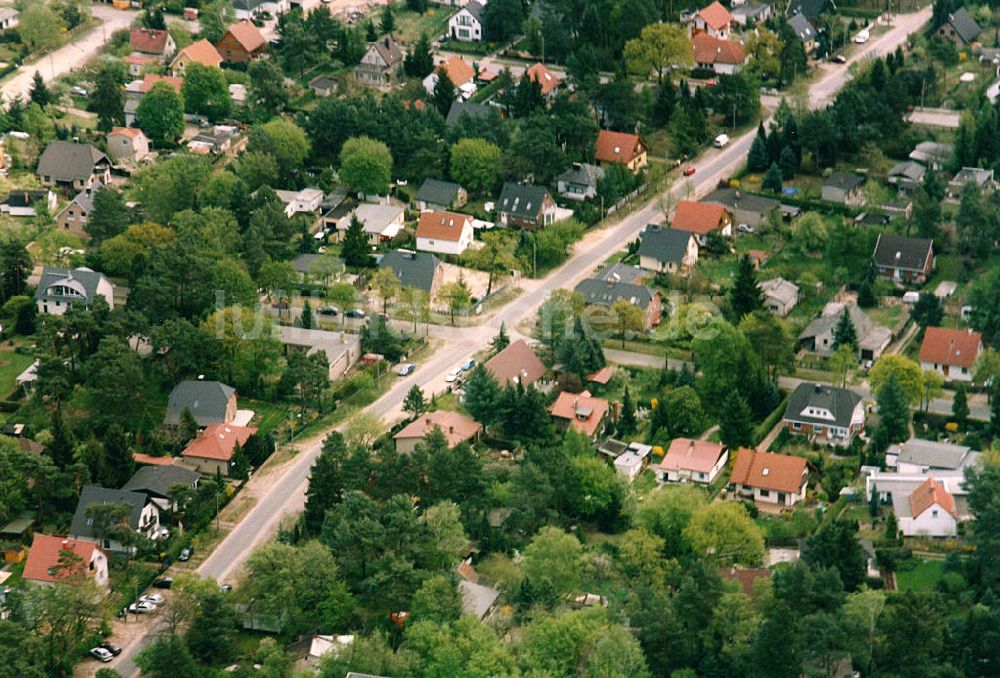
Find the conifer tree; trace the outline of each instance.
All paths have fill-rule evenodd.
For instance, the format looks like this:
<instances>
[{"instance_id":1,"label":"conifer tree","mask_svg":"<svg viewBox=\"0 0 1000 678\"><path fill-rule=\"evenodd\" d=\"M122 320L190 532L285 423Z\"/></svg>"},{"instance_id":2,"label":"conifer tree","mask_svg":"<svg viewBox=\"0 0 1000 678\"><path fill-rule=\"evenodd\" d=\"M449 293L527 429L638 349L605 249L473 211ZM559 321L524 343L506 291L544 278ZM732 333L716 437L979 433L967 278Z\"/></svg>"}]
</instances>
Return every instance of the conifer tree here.
<instances>
[{"instance_id":1,"label":"conifer tree","mask_svg":"<svg viewBox=\"0 0 1000 678\"><path fill-rule=\"evenodd\" d=\"M857 351L859 344L856 329L851 319L847 308L845 307L841 314L834 331L832 348L835 350L842 345L850 345Z\"/></svg>"},{"instance_id":2,"label":"conifer tree","mask_svg":"<svg viewBox=\"0 0 1000 678\"><path fill-rule=\"evenodd\" d=\"M758 285L756 272L752 261L747 254L739 258L737 274L729 294L729 299L733 317L737 323L745 316L763 307L763 295Z\"/></svg>"}]
</instances>

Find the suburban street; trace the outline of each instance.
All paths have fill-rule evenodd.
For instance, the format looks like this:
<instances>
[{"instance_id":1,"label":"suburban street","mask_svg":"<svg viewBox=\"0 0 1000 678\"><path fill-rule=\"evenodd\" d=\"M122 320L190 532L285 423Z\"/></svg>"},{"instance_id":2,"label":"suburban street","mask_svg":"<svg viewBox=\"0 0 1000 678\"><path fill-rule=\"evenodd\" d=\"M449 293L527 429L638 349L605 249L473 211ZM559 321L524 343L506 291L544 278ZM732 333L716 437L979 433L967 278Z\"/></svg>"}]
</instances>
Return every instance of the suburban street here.
<instances>
[{"instance_id":1,"label":"suburban street","mask_svg":"<svg viewBox=\"0 0 1000 678\"><path fill-rule=\"evenodd\" d=\"M39 72L46 81L50 81L86 63L98 53L102 46L108 42L115 31L129 28L138 12L117 10L110 5L102 4L94 4L89 7L92 14L101 24L67 44L36 61L22 66L0 84L0 96L7 101L16 97L27 98L34 73Z\"/></svg>"},{"instance_id":2,"label":"suburban street","mask_svg":"<svg viewBox=\"0 0 1000 678\"><path fill-rule=\"evenodd\" d=\"M554 289L569 289L637 236L647 225L664 221L666 212L680 199L700 197L714 189L720 180L728 178L744 163L756 131L755 127L734 140L725 149L710 149L691 163L697 170L695 175L676 181L665 194L655 196L642 207L611 226L591 232L575 246L571 259L542 280L521 280L522 295L490 316L485 324L448 333L449 339L441 341L438 349L408 377L397 380L391 390L370 406L368 410L387 421L399 415L401 404L411 386L417 384L427 393L444 391L444 378L448 370L484 347L503 322L511 333L525 319L530 317ZM271 537L283 517L301 510L310 469L321 448L323 435L299 444L297 457L275 472L281 475L197 569L198 574L223 582L234 582L245 559L260 544ZM929 6L917 13L895 17L896 25L850 59L847 65L822 64L818 78L809 89L811 106L825 106L850 78L849 65L856 61L892 51L931 18ZM134 656L156 639L152 633L147 633L123 652L111 666L127 677L136 675ZM619 352L609 352L608 357L614 361ZM649 355L661 366L663 358Z\"/></svg>"}]
</instances>

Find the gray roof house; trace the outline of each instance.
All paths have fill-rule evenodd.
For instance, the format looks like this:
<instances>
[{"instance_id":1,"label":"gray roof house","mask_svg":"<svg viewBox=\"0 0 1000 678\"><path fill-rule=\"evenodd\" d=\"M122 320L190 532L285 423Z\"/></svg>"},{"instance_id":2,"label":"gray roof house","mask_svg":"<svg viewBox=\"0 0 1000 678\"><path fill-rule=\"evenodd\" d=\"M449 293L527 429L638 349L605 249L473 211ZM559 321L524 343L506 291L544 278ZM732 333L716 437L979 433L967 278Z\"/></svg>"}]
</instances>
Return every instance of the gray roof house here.
<instances>
[{"instance_id":1,"label":"gray roof house","mask_svg":"<svg viewBox=\"0 0 1000 678\"><path fill-rule=\"evenodd\" d=\"M585 163L574 163L571 168L556 177L557 192L565 198L576 200L584 200L596 197L598 181L604 177L604 170L598 166Z\"/></svg>"},{"instance_id":2,"label":"gray roof house","mask_svg":"<svg viewBox=\"0 0 1000 678\"><path fill-rule=\"evenodd\" d=\"M430 178L426 178L414 197L419 210L450 210L458 208L464 205L468 198L467 193L463 187L457 183Z\"/></svg>"},{"instance_id":3,"label":"gray roof house","mask_svg":"<svg viewBox=\"0 0 1000 678\"><path fill-rule=\"evenodd\" d=\"M91 305L98 297L104 297L109 307L114 306L114 286L103 274L84 267L69 269L50 267L44 267L38 284L35 291L35 299L39 312L48 314L61 315L73 304Z\"/></svg>"},{"instance_id":4,"label":"gray roof house","mask_svg":"<svg viewBox=\"0 0 1000 678\"><path fill-rule=\"evenodd\" d=\"M898 163L891 168L887 175L887 179L888 183L896 185L901 191L912 191L919 187L927 170L925 166L913 160L910 160Z\"/></svg>"},{"instance_id":5,"label":"gray roof house","mask_svg":"<svg viewBox=\"0 0 1000 678\"><path fill-rule=\"evenodd\" d=\"M185 409L189 410L200 428L219 423L229 423L236 414L236 391L232 387L217 381L186 380L177 384L171 392L168 401L165 423L169 425L179 425Z\"/></svg>"},{"instance_id":6,"label":"gray roof house","mask_svg":"<svg viewBox=\"0 0 1000 678\"><path fill-rule=\"evenodd\" d=\"M821 196L823 200L846 205L861 205L864 201L861 189L865 181L865 177L855 174L836 173L824 180L821 189Z\"/></svg>"},{"instance_id":7,"label":"gray roof house","mask_svg":"<svg viewBox=\"0 0 1000 678\"><path fill-rule=\"evenodd\" d=\"M618 262L604 267L594 277L594 279L605 281L610 281L631 284L641 284L649 275L646 271L639 267Z\"/></svg>"},{"instance_id":8,"label":"gray roof house","mask_svg":"<svg viewBox=\"0 0 1000 678\"><path fill-rule=\"evenodd\" d=\"M50 143L45 149L38 162L37 171L43 186L48 187L57 186L69 188L79 191L95 183L109 183L111 162L105 154L92 145L57 140Z\"/></svg>"},{"instance_id":9,"label":"gray roof house","mask_svg":"<svg viewBox=\"0 0 1000 678\"><path fill-rule=\"evenodd\" d=\"M812 22L819 17L821 13L826 10L828 5L836 12L836 3L831 0L791 0L786 9L786 16L791 17L802 14Z\"/></svg>"},{"instance_id":10,"label":"gray roof house","mask_svg":"<svg viewBox=\"0 0 1000 678\"><path fill-rule=\"evenodd\" d=\"M859 308L855 304L846 305L832 301L824 309L821 315L813 320L799 336L798 341L808 349L821 355L830 355L833 351L835 329L845 309L853 325L858 338L861 360L872 361L878 358L891 341L892 333L888 328L877 325Z\"/></svg>"},{"instance_id":11,"label":"gray roof house","mask_svg":"<svg viewBox=\"0 0 1000 678\"><path fill-rule=\"evenodd\" d=\"M463 115L476 119L488 119L494 115L500 115L492 107L488 105L469 102L456 101L451 104L451 106L446 117L446 126L453 126L459 122Z\"/></svg>"},{"instance_id":12,"label":"gray roof house","mask_svg":"<svg viewBox=\"0 0 1000 678\"><path fill-rule=\"evenodd\" d=\"M610 279L586 279L579 282L573 290L582 296L586 304L609 308L619 301L624 300L639 308L643 312L645 321L644 325L647 330L660 322L661 302L658 293L645 285L621 282Z\"/></svg>"},{"instance_id":13,"label":"gray roof house","mask_svg":"<svg viewBox=\"0 0 1000 678\"><path fill-rule=\"evenodd\" d=\"M504 225L517 226L527 228L535 228L553 223L555 218L556 205L548 191L542 187L519 183L507 182L503 187L496 208L500 221Z\"/></svg>"},{"instance_id":14,"label":"gray roof house","mask_svg":"<svg viewBox=\"0 0 1000 678\"><path fill-rule=\"evenodd\" d=\"M701 202L720 204L727 208L733 215L733 220L738 224L747 224L751 226L756 226L766 221L769 215L780 207L779 201L766 197L744 192L734 188L719 188L707 195Z\"/></svg>"},{"instance_id":15,"label":"gray roof house","mask_svg":"<svg viewBox=\"0 0 1000 678\"><path fill-rule=\"evenodd\" d=\"M961 7L956 11L949 15L947 19L934 33L934 37L952 42L959 46L970 45L983 30L969 13L965 7Z\"/></svg>"},{"instance_id":16,"label":"gray roof house","mask_svg":"<svg viewBox=\"0 0 1000 678\"><path fill-rule=\"evenodd\" d=\"M826 438L828 442L845 443L863 428L865 416L863 401L860 395L850 390L822 384L803 382L790 394L783 418L786 428L791 431L821 436Z\"/></svg>"},{"instance_id":17,"label":"gray roof house","mask_svg":"<svg viewBox=\"0 0 1000 678\"><path fill-rule=\"evenodd\" d=\"M56 224L59 228L82 238L89 238L85 228L93 208L94 197L101 184L96 187L89 187L82 190L55 215Z\"/></svg>"},{"instance_id":18,"label":"gray roof house","mask_svg":"<svg viewBox=\"0 0 1000 678\"><path fill-rule=\"evenodd\" d=\"M891 233L880 233L873 255L873 259L879 275L890 278L898 282L907 282L924 283L929 276L935 264L933 240L901 236Z\"/></svg>"},{"instance_id":19,"label":"gray roof house","mask_svg":"<svg viewBox=\"0 0 1000 678\"><path fill-rule=\"evenodd\" d=\"M925 141L917 144L914 149L908 156L909 159L920 163L935 171L940 170L942 166L949 162L953 154L954 148L953 144L930 141Z\"/></svg>"},{"instance_id":20,"label":"gray roof house","mask_svg":"<svg viewBox=\"0 0 1000 678\"><path fill-rule=\"evenodd\" d=\"M797 304L799 297L799 287L788 280L779 277L761 281L758 285L764 298L764 304L766 308L776 315L783 317L789 313Z\"/></svg>"},{"instance_id":21,"label":"gray roof house","mask_svg":"<svg viewBox=\"0 0 1000 678\"><path fill-rule=\"evenodd\" d=\"M417 252L406 250L393 250L385 254L379 262L379 268L392 268L403 287L410 287L422 290L432 295L440 284L443 274L442 261L432 254L424 252Z\"/></svg>"},{"instance_id":22,"label":"gray roof house","mask_svg":"<svg viewBox=\"0 0 1000 678\"><path fill-rule=\"evenodd\" d=\"M984 191L988 191L994 189L994 171L991 169L986 169L971 167L964 167L959 170L948 184L948 196L955 198L960 197L965 186L969 184L974 184Z\"/></svg>"},{"instance_id":23,"label":"gray roof house","mask_svg":"<svg viewBox=\"0 0 1000 678\"><path fill-rule=\"evenodd\" d=\"M364 84L381 85L389 84L395 77L403 61L405 55L401 46L390 37L384 37L370 44L360 62L354 69L355 78Z\"/></svg>"},{"instance_id":24,"label":"gray roof house","mask_svg":"<svg viewBox=\"0 0 1000 678\"><path fill-rule=\"evenodd\" d=\"M304 253L296 256L292 263L293 268L303 277L316 276L322 277L334 272L343 270L343 261L337 257L335 257L325 254Z\"/></svg>"},{"instance_id":25,"label":"gray roof house","mask_svg":"<svg viewBox=\"0 0 1000 678\"><path fill-rule=\"evenodd\" d=\"M674 273L683 271L695 264L698 257L698 246L696 238L692 233L667 227L655 226L649 226L642 235L638 252L642 268L650 271Z\"/></svg>"},{"instance_id":26,"label":"gray roof house","mask_svg":"<svg viewBox=\"0 0 1000 678\"><path fill-rule=\"evenodd\" d=\"M197 486L201 476L198 472L176 464L160 465L141 466L121 489L145 494L163 510L169 510L173 508L172 491L175 486L182 485L193 488Z\"/></svg>"},{"instance_id":27,"label":"gray roof house","mask_svg":"<svg viewBox=\"0 0 1000 678\"><path fill-rule=\"evenodd\" d=\"M483 619L493 606L500 594L499 590L477 583L463 579L458 584L462 600L462 613L473 615L478 619Z\"/></svg>"},{"instance_id":28,"label":"gray roof house","mask_svg":"<svg viewBox=\"0 0 1000 678\"><path fill-rule=\"evenodd\" d=\"M970 447L941 441L934 441L912 438L905 442L890 446L887 451L886 460L887 466L895 466L900 474L923 474L929 471L938 470L960 471L975 462L979 455L972 451Z\"/></svg>"},{"instance_id":29,"label":"gray roof house","mask_svg":"<svg viewBox=\"0 0 1000 678\"><path fill-rule=\"evenodd\" d=\"M159 528L159 511L155 504L144 493L127 490L118 490L89 485L83 487L70 527L69 534L72 538L97 541L99 536L95 531L93 518L87 515L87 508L96 505L105 505L124 504L130 507L128 519L130 528L151 539L155 538ZM129 549L120 543L105 537L101 546L114 551L125 551Z\"/></svg>"},{"instance_id":30,"label":"gray roof house","mask_svg":"<svg viewBox=\"0 0 1000 678\"><path fill-rule=\"evenodd\" d=\"M810 21L802 13L797 13L790 17L787 22L802 42L805 47L807 52L811 51L816 45L817 31Z\"/></svg>"}]
</instances>

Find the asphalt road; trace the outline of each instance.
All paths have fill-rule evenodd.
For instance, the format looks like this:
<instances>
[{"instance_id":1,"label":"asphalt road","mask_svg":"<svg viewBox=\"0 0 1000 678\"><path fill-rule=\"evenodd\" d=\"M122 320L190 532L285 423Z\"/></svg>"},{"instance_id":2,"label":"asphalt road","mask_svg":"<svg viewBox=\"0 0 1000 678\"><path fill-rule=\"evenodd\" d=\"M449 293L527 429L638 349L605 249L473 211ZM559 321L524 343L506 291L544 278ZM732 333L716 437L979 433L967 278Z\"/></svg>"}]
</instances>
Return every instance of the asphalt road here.
<instances>
[{"instance_id":1,"label":"asphalt road","mask_svg":"<svg viewBox=\"0 0 1000 678\"><path fill-rule=\"evenodd\" d=\"M678 180L665 194L654 197L651 201L616 224L590 234L574 248L573 257L541 281L522 280L523 294L493 315L486 324L457 332L408 377L397 380L392 389L369 407L371 412L387 420L399 414L401 404L411 386L417 383L426 393L443 391L448 370L484 347L488 338L494 336L501 323L512 329L532 314L554 289L571 288L613 254L635 238L649 224L660 223L679 199L698 199L714 189L719 181L732 175L744 162L755 134L755 129L732 141L725 149L711 149L690 164L698 169L694 175ZM286 465L282 476L221 542L197 570L199 574L221 582L233 580L247 557L257 546L272 536L283 517L301 512L310 469L321 448L321 440L302 446L295 459ZM910 15L900 15L894 28L872 41L866 49L851 58L848 63L891 51L928 20L931 13L929 8ZM814 107L825 106L850 77L847 65L823 64L822 73L810 88L810 102ZM112 666L127 678L137 674L133 656L156 639L148 634L125 650Z\"/></svg>"},{"instance_id":2,"label":"asphalt road","mask_svg":"<svg viewBox=\"0 0 1000 678\"><path fill-rule=\"evenodd\" d=\"M38 61L24 65L0 85L0 95L5 101L19 96L26 99L29 95L32 79L36 71L40 73L46 81L50 81L74 69L82 66L95 56L115 31L129 27L138 13L131 10L117 10L106 4L92 4L90 8L92 15L102 23L69 43L45 56Z\"/></svg>"}]
</instances>

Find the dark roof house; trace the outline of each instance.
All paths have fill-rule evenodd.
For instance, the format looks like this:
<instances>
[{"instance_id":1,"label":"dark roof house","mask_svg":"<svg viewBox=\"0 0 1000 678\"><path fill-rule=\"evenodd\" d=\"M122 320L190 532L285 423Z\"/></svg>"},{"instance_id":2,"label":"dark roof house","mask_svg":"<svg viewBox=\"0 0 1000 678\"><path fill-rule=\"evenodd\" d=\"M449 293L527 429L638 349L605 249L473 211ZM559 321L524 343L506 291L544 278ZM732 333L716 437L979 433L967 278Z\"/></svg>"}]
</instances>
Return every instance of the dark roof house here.
<instances>
[{"instance_id":1,"label":"dark roof house","mask_svg":"<svg viewBox=\"0 0 1000 678\"><path fill-rule=\"evenodd\" d=\"M193 470L174 464L169 465L148 465L139 467L133 476L121 489L124 490L143 493L154 499L171 499L173 486L180 485L194 487L200 478L200 474Z\"/></svg>"},{"instance_id":2,"label":"dark roof house","mask_svg":"<svg viewBox=\"0 0 1000 678\"><path fill-rule=\"evenodd\" d=\"M482 104L467 102L455 101L451 105L446 118L446 125L451 126L457 124L463 115L476 119L488 119L493 113L490 106Z\"/></svg>"},{"instance_id":3,"label":"dark roof house","mask_svg":"<svg viewBox=\"0 0 1000 678\"><path fill-rule=\"evenodd\" d=\"M918 276L924 276L933 264L934 256L933 239L911 238L890 233L881 233L878 239L873 256L874 262L881 272L899 271L904 272L911 272Z\"/></svg>"},{"instance_id":4,"label":"dark roof house","mask_svg":"<svg viewBox=\"0 0 1000 678\"><path fill-rule=\"evenodd\" d=\"M936 36L950 40L960 45L967 45L973 42L983 30L964 6L948 16L947 20L941 25L935 33Z\"/></svg>"},{"instance_id":5,"label":"dark roof house","mask_svg":"<svg viewBox=\"0 0 1000 678\"><path fill-rule=\"evenodd\" d=\"M144 493L126 490L118 490L89 485L83 487L71 524L70 533L74 538L87 539L93 539L97 536L93 528L93 520L86 515L86 508L95 505L126 504L130 506L129 523L133 529L140 530L142 511L150 501Z\"/></svg>"},{"instance_id":6,"label":"dark roof house","mask_svg":"<svg viewBox=\"0 0 1000 678\"><path fill-rule=\"evenodd\" d=\"M393 250L385 254L378 263L381 268L390 268L395 272L402 286L419 289L429 293L433 290L437 273L442 261L430 253L405 250Z\"/></svg>"},{"instance_id":7,"label":"dark roof house","mask_svg":"<svg viewBox=\"0 0 1000 678\"><path fill-rule=\"evenodd\" d=\"M104 168L110 168L111 163L105 154L92 145L57 140L50 143L45 149L38 162L37 173L43 179L43 185L52 183L87 184Z\"/></svg>"},{"instance_id":8,"label":"dark roof house","mask_svg":"<svg viewBox=\"0 0 1000 678\"><path fill-rule=\"evenodd\" d=\"M186 380L177 384L170 393L165 420L168 425L176 425L180 423L185 409L190 411L198 426L202 427L217 423L229 422L235 413L235 401L236 391L232 387L217 381Z\"/></svg>"},{"instance_id":9,"label":"dark roof house","mask_svg":"<svg viewBox=\"0 0 1000 678\"><path fill-rule=\"evenodd\" d=\"M832 425L842 428L849 428L856 408L863 398L849 389L811 383L801 383L789 397L783 419L822 426Z\"/></svg>"},{"instance_id":10,"label":"dark roof house","mask_svg":"<svg viewBox=\"0 0 1000 678\"><path fill-rule=\"evenodd\" d=\"M810 21L815 21L827 8L828 3L835 10L837 9L835 3L830 0L791 0L788 5L786 11L786 16L792 17L798 14L802 15Z\"/></svg>"},{"instance_id":11,"label":"dark roof house","mask_svg":"<svg viewBox=\"0 0 1000 678\"><path fill-rule=\"evenodd\" d=\"M416 194L415 199L418 203L423 203L440 207L442 209L450 209L463 188L458 183L440 180L427 177Z\"/></svg>"},{"instance_id":12,"label":"dark roof house","mask_svg":"<svg viewBox=\"0 0 1000 678\"><path fill-rule=\"evenodd\" d=\"M652 303L656 294L652 289L644 285L595 279L584 279L577 284L574 291L581 294L586 304L610 307L620 300L625 300L644 310Z\"/></svg>"},{"instance_id":13,"label":"dark roof house","mask_svg":"<svg viewBox=\"0 0 1000 678\"><path fill-rule=\"evenodd\" d=\"M531 219L536 217L540 206L545 202L546 198L551 199L545 188L527 184L508 182L504 184L498 204L498 210L520 219Z\"/></svg>"},{"instance_id":14,"label":"dark roof house","mask_svg":"<svg viewBox=\"0 0 1000 678\"><path fill-rule=\"evenodd\" d=\"M641 259L647 257L662 263L682 263L689 247L690 242L694 235L689 232L666 227L650 226L642 236L638 253Z\"/></svg>"}]
</instances>

